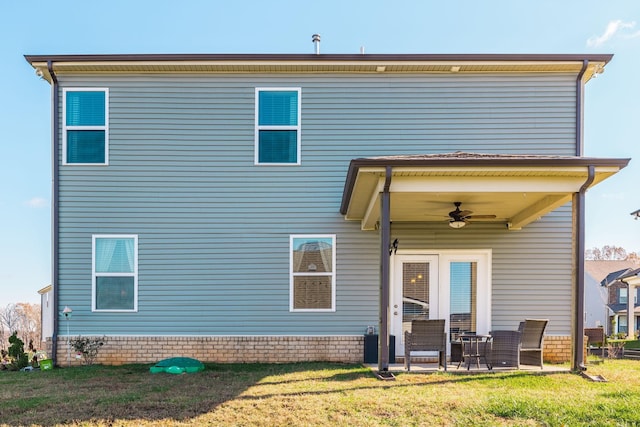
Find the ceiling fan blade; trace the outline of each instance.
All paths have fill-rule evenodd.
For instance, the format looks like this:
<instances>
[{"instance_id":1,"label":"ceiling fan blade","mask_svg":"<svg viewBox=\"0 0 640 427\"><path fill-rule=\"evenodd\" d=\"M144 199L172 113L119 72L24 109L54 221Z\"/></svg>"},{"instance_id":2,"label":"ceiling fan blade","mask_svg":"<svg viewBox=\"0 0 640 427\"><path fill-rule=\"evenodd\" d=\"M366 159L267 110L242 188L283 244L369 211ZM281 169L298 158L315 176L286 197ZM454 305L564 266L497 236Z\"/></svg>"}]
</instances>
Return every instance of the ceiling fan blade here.
<instances>
[{"instance_id":1,"label":"ceiling fan blade","mask_svg":"<svg viewBox=\"0 0 640 427\"><path fill-rule=\"evenodd\" d=\"M470 219L492 219L496 218L496 215L472 215L465 218Z\"/></svg>"}]
</instances>

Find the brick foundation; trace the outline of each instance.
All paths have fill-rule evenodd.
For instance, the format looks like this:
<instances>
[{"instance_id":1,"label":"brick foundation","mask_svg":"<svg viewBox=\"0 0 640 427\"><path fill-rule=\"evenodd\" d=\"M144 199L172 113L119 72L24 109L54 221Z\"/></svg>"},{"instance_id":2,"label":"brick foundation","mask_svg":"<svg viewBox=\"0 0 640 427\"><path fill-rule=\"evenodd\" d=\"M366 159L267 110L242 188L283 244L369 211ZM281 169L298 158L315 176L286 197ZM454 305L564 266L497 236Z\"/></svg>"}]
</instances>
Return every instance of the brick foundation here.
<instances>
[{"instance_id":1,"label":"brick foundation","mask_svg":"<svg viewBox=\"0 0 640 427\"><path fill-rule=\"evenodd\" d=\"M107 365L117 365L133 363L154 363L160 360L172 357L190 357L205 362L230 363L252 363L256 362L275 363L317 361L359 363L363 361L364 349L363 336L347 336L293 337L287 336L271 337L130 337L104 337L104 346L101 348L95 363ZM57 351L57 365L65 366L68 362L68 351L67 340L62 337L58 340ZM71 352L71 365L80 365L81 361ZM50 341L48 347L52 347Z\"/></svg>"},{"instance_id":2,"label":"brick foundation","mask_svg":"<svg viewBox=\"0 0 640 427\"><path fill-rule=\"evenodd\" d=\"M544 345L543 356L543 361L546 363L563 363L571 361L571 336L546 336L545 334L543 345Z\"/></svg>"},{"instance_id":3,"label":"brick foundation","mask_svg":"<svg viewBox=\"0 0 640 427\"><path fill-rule=\"evenodd\" d=\"M331 336L311 337L291 336L271 337L150 337L124 337L117 336L104 338L105 343L99 353L96 363L107 365L117 365L133 363L154 363L165 358L176 357L190 357L205 362L228 363L275 363L321 361L351 363L362 363L364 356L364 347L363 336ZM571 361L571 336L544 336L544 363L562 363ZM63 366L67 365L67 339L59 338L57 348L57 364ZM71 352L71 365L80 365L81 361ZM51 341L47 340L47 351L51 355Z\"/></svg>"}]
</instances>

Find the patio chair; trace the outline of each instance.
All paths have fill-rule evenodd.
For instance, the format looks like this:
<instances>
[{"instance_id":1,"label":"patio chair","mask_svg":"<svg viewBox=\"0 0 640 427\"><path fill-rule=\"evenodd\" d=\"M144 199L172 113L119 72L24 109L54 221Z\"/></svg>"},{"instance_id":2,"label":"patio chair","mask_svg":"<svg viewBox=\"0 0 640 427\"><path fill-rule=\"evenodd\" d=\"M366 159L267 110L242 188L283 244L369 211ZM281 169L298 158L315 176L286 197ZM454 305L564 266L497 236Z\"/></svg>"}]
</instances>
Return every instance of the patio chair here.
<instances>
[{"instance_id":1,"label":"patio chair","mask_svg":"<svg viewBox=\"0 0 640 427\"><path fill-rule=\"evenodd\" d=\"M587 352L593 346L594 348L597 343L601 351L601 355L600 356L603 362L605 359L605 333L603 327L597 327L593 328L584 328L584 334L587 338Z\"/></svg>"},{"instance_id":2,"label":"patio chair","mask_svg":"<svg viewBox=\"0 0 640 427\"><path fill-rule=\"evenodd\" d=\"M525 321L521 322L519 330L521 331L520 350L520 364L540 366L541 370L543 367L543 339L545 330L548 323L548 319L525 319Z\"/></svg>"},{"instance_id":3,"label":"patio chair","mask_svg":"<svg viewBox=\"0 0 640 427\"><path fill-rule=\"evenodd\" d=\"M447 371L446 349L446 344L445 319L438 319L436 320L413 320L411 326L411 331L405 331L404 353L405 369L410 372L411 358L411 352L420 351L437 351L439 364L443 366L445 371Z\"/></svg>"},{"instance_id":4,"label":"patio chair","mask_svg":"<svg viewBox=\"0 0 640 427\"><path fill-rule=\"evenodd\" d=\"M490 331L492 338L491 363L493 367L514 367L519 369L520 361L521 337L520 331L502 330Z\"/></svg>"}]
</instances>

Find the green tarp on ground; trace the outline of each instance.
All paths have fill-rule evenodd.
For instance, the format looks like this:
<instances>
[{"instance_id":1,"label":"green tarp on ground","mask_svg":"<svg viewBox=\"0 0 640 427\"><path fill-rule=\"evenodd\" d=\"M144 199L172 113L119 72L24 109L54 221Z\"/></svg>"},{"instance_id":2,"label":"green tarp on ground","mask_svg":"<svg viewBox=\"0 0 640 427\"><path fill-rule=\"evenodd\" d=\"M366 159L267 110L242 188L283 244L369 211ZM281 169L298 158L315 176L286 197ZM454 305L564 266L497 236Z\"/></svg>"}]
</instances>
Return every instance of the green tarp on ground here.
<instances>
[{"instance_id":1,"label":"green tarp on ground","mask_svg":"<svg viewBox=\"0 0 640 427\"><path fill-rule=\"evenodd\" d=\"M164 372L173 374L192 373L198 372L204 370L204 365L199 361L195 359L184 357L167 358L160 361L150 368L150 373L157 373Z\"/></svg>"}]
</instances>

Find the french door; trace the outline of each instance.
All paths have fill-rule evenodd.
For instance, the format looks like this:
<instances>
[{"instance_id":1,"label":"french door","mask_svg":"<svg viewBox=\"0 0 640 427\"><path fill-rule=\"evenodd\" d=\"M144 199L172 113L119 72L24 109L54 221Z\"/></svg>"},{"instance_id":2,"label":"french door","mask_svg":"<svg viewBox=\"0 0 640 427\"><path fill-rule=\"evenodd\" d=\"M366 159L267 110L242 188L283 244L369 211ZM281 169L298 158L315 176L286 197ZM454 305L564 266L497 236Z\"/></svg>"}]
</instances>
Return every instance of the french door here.
<instances>
[{"instance_id":1,"label":"french door","mask_svg":"<svg viewBox=\"0 0 640 427\"><path fill-rule=\"evenodd\" d=\"M455 339L459 333L466 332L488 333L490 329L491 309L490 262L491 252L486 250L474 251L437 251L433 253L405 253L394 255L391 262L391 288L390 333L396 337L395 355L404 356L404 332L410 330L412 319L445 319L448 340Z\"/></svg>"}]
</instances>

